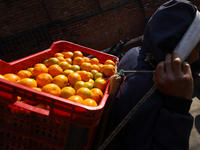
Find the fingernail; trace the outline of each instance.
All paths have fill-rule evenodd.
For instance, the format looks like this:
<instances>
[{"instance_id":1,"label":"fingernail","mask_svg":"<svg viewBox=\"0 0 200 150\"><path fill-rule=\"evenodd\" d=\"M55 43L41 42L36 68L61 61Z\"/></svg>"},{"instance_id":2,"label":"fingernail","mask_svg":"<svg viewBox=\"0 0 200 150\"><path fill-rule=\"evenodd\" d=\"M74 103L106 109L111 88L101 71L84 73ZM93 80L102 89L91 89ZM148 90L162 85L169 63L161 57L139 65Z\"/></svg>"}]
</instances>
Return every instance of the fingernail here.
<instances>
[{"instance_id":1,"label":"fingernail","mask_svg":"<svg viewBox=\"0 0 200 150\"><path fill-rule=\"evenodd\" d=\"M186 65L190 66L191 65L187 62L185 61L184 60L183 65Z\"/></svg>"}]
</instances>

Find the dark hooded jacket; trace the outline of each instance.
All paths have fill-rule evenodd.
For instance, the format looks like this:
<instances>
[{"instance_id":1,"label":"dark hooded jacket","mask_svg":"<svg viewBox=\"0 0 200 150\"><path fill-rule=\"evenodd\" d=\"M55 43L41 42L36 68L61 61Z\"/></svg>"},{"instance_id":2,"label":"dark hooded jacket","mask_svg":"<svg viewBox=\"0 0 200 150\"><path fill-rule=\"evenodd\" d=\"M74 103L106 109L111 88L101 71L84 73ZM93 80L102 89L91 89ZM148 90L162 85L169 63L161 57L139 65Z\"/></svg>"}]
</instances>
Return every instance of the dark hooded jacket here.
<instances>
[{"instance_id":1,"label":"dark hooded jacket","mask_svg":"<svg viewBox=\"0 0 200 150\"><path fill-rule=\"evenodd\" d=\"M107 146L105 150L181 150L185 150L189 148L189 138L193 123L193 118L189 113L189 111L192 100L185 99L166 95L163 95L156 90L139 108L124 127L122 129ZM155 70L145 59L148 52L156 58L150 62L156 66L159 62L164 60L165 56L165 50L169 49L173 51L173 50L180 40L191 24L196 14L197 8L189 2L184 0L171 0L160 6L148 22L146 26L143 38L143 43L141 47L136 47L128 51L126 54L121 60L118 67L118 71L122 69L125 70ZM119 90L120 91L116 98L112 108L108 123L106 129L106 138L124 118L129 112L154 84L152 80L152 74L139 73L126 78L124 83Z\"/></svg>"}]
</instances>

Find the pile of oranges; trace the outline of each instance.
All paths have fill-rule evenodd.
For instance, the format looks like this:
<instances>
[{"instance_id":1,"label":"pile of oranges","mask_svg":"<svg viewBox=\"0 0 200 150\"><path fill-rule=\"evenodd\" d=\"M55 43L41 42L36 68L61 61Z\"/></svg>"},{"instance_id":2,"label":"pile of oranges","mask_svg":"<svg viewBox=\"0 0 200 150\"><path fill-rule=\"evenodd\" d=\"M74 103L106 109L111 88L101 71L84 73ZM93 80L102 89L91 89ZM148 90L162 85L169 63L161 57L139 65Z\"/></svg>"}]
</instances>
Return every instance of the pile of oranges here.
<instances>
[{"instance_id":1,"label":"pile of oranges","mask_svg":"<svg viewBox=\"0 0 200 150\"><path fill-rule=\"evenodd\" d=\"M102 98L106 88L107 84L106 78L112 76L115 72L115 62L112 60L107 60L101 64L97 58L91 58L85 57L81 51L76 51L72 52L68 51L56 52L52 57L45 60L41 63L38 63L31 67L25 70L21 70L16 73L8 73L0 76L2 78L31 88L57 96L79 103L86 105L95 107L99 104ZM41 105L36 102L24 99L18 96L18 101L30 104L40 108L49 109L49 107Z\"/></svg>"}]
</instances>

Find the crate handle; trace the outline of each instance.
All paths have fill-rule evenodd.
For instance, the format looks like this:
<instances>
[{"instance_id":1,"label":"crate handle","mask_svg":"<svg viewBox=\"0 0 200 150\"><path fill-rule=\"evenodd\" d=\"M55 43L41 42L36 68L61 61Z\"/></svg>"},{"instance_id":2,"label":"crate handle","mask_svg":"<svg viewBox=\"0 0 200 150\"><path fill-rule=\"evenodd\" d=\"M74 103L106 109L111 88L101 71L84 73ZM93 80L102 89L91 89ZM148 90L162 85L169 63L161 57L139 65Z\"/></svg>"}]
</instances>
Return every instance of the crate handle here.
<instances>
[{"instance_id":1,"label":"crate handle","mask_svg":"<svg viewBox=\"0 0 200 150\"><path fill-rule=\"evenodd\" d=\"M39 108L28 104L17 101L14 103L14 105L24 109L28 110L32 112L39 113L46 116L49 116L50 111L45 109Z\"/></svg>"}]
</instances>

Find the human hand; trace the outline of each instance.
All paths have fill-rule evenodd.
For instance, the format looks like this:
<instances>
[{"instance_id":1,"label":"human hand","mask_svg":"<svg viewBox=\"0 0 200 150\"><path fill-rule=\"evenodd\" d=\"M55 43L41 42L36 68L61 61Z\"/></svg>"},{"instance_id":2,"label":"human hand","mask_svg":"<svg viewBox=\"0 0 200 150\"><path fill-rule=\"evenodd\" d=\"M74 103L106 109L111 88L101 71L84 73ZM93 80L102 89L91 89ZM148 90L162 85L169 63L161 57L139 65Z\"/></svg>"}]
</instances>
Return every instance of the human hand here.
<instances>
[{"instance_id":1,"label":"human hand","mask_svg":"<svg viewBox=\"0 0 200 150\"><path fill-rule=\"evenodd\" d=\"M165 58L165 61L160 62L157 66L156 69L156 75L157 87L158 91L165 95L167 95L184 98L189 99L191 99L193 92L194 89L192 73L191 72L190 65L186 62L181 63L181 60L178 53L179 52L173 51L172 55L171 54L167 54Z\"/></svg>"}]
</instances>

